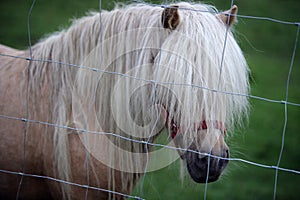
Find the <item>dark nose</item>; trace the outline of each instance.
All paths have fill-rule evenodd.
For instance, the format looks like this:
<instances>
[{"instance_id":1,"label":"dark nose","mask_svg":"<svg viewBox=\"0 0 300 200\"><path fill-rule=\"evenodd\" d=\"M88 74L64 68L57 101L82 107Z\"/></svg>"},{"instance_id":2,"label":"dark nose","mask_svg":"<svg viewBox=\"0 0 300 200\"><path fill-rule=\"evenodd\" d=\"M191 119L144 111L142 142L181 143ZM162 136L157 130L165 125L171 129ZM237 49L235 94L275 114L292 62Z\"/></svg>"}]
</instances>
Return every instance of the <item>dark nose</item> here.
<instances>
[{"instance_id":1,"label":"dark nose","mask_svg":"<svg viewBox=\"0 0 300 200\"><path fill-rule=\"evenodd\" d=\"M224 151L220 154L223 156L220 156L214 157L214 155L210 156L204 156L199 154L199 153L187 151L185 156L187 164L187 168L190 175L195 182L200 183L205 183L206 181L211 182L217 181L222 172L226 167L229 161L228 162L229 155L229 151L228 149L224 149ZM209 172L208 170L209 167ZM208 174L208 179L207 177Z\"/></svg>"}]
</instances>

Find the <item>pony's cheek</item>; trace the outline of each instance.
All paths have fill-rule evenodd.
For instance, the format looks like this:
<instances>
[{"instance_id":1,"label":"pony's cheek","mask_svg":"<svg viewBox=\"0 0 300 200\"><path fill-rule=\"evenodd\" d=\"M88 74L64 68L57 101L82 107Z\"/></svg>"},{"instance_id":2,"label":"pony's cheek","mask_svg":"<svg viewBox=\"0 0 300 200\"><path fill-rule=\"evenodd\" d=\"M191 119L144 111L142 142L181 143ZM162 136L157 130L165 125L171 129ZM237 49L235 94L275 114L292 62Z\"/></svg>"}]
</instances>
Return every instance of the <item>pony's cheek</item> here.
<instances>
[{"instance_id":1,"label":"pony's cheek","mask_svg":"<svg viewBox=\"0 0 300 200\"><path fill-rule=\"evenodd\" d=\"M189 148L185 147L184 146L182 143L182 136L181 136L177 134L173 139L172 139L175 145L177 151L180 157L180 158L184 160L185 158L186 150Z\"/></svg>"}]
</instances>

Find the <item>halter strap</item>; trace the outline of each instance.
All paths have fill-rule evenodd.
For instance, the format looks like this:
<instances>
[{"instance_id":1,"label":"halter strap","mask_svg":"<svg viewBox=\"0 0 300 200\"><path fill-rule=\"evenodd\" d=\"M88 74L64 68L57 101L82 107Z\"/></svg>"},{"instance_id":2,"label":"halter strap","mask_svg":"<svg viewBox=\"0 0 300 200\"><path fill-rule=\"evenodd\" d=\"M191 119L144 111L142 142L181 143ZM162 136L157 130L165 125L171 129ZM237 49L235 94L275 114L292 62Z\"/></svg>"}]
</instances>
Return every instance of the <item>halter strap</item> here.
<instances>
[{"instance_id":1,"label":"halter strap","mask_svg":"<svg viewBox=\"0 0 300 200\"><path fill-rule=\"evenodd\" d=\"M172 118L170 122L169 119L169 113L167 112L165 112L166 121L166 125L169 129L170 130L172 139L174 139L179 131L181 127L176 124ZM212 123L214 128L221 131L225 136L227 132L227 130L225 125L223 122L216 120L214 121L210 121L210 123ZM199 123L200 124L194 123L194 130L201 131L199 130L204 130L208 129L207 121L205 120L204 120ZM164 108L166 107L164 106L163 106Z\"/></svg>"},{"instance_id":2,"label":"halter strap","mask_svg":"<svg viewBox=\"0 0 300 200\"><path fill-rule=\"evenodd\" d=\"M175 120L171 120L169 126L170 132L171 130L171 135L172 139L174 139L179 131L180 129L180 127L173 121ZM215 120L213 123L214 128L220 130L225 136L227 131L225 126L222 122ZM198 124L195 123L194 126L194 130L200 131L198 130L204 130L208 129L207 123L206 120L204 120ZM167 116L167 122L165 123L169 123L169 120Z\"/></svg>"}]
</instances>

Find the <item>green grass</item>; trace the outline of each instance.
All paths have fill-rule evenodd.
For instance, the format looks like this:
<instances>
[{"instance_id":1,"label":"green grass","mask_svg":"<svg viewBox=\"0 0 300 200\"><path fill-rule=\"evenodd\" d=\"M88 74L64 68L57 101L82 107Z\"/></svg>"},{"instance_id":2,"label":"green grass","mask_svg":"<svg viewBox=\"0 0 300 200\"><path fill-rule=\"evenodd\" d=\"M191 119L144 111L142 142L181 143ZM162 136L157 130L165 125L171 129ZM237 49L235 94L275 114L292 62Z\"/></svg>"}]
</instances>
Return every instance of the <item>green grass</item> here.
<instances>
[{"instance_id":1,"label":"green grass","mask_svg":"<svg viewBox=\"0 0 300 200\"><path fill-rule=\"evenodd\" d=\"M292 25L285 25L269 21L240 18L236 28L236 35L246 57L252 72L251 94L257 96L278 100L284 100L286 93L286 84L297 27ZM276 165L281 147L281 141L285 117L283 104L272 103L251 98L251 114L249 124L245 129L239 131L232 137L228 138L232 156L241 158L267 165ZM236 161L230 163L225 174L219 182L208 184L207 199L273 199L275 170L262 168ZM65 1L55 0L51 1L37 1L31 16L31 36L33 44L41 38L52 32L57 31L70 24L70 19L84 15L89 9L98 10L98 1L65 0ZM203 199L205 185L192 183L187 177L182 183L179 177L179 160L168 167L152 173L147 173L142 192L142 197L149 199ZM23 1L11 0L0 3L1 26L0 33L0 42L13 47L23 49L28 47L27 22L27 15L30 5L30 1ZM244 1L238 0L234 2L239 6L239 14L267 17L290 21L300 21L299 11L300 1L260 0ZM288 119L282 160L280 167L300 170L300 150L299 146L300 136L300 108L288 105ZM299 199L300 175L284 172L279 172L277 194L277 199ZM300 48L299 43L289 87L289 101L299 103L300 99L300 63L299 54ZM211 3L223 10L229 8L230 0L209 0L205 2ZM109 1L103 1L103 7L111 9L114 4ZM140 185L138 185L132 195L140 195Z\"/></svg>"}]
</instances>

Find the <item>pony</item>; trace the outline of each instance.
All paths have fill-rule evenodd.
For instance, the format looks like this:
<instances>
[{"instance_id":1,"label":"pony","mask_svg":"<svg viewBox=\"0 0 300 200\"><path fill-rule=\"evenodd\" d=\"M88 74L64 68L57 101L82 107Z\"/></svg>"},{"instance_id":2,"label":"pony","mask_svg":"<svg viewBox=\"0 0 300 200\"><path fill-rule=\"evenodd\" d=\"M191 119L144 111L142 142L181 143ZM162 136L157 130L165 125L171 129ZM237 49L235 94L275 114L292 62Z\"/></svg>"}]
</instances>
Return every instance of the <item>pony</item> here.
<instances>
[{"instance_id":1,"label":"pony","mask_svg":"<svg viewBox=\"0 0 300 200\"><path fill-rule=\"evenodd\" d=\"M225 12L219 12L212 6L200 3L195 4L180 2L175 4L160 6L137 4L117 7L113 10L90 14L74 21L70 27L46 38L24 51L16 50L0 45L1 61L0 73L1 97L0 105L1 111L1 157L0 161L1 177L1 198L53 199L122 199L127 197L140 177L147 172L166 166L180 157L182 161L182 169L188 172L193 181L200 183L206 183L218 180L229 161L229 148L225 141L226 133L233 132L235 127L242 124L248 113L248 97L249 89L248 78L249 70L243 54L232 33L232 27L236 19L237 5ZM156 151L152 149L155 139L162 134L167 134L169 144ZM158 155L167 155L153 166L149 159ZM25 175L34 173L35 177Z\"/></svg>"}]
</instances>

